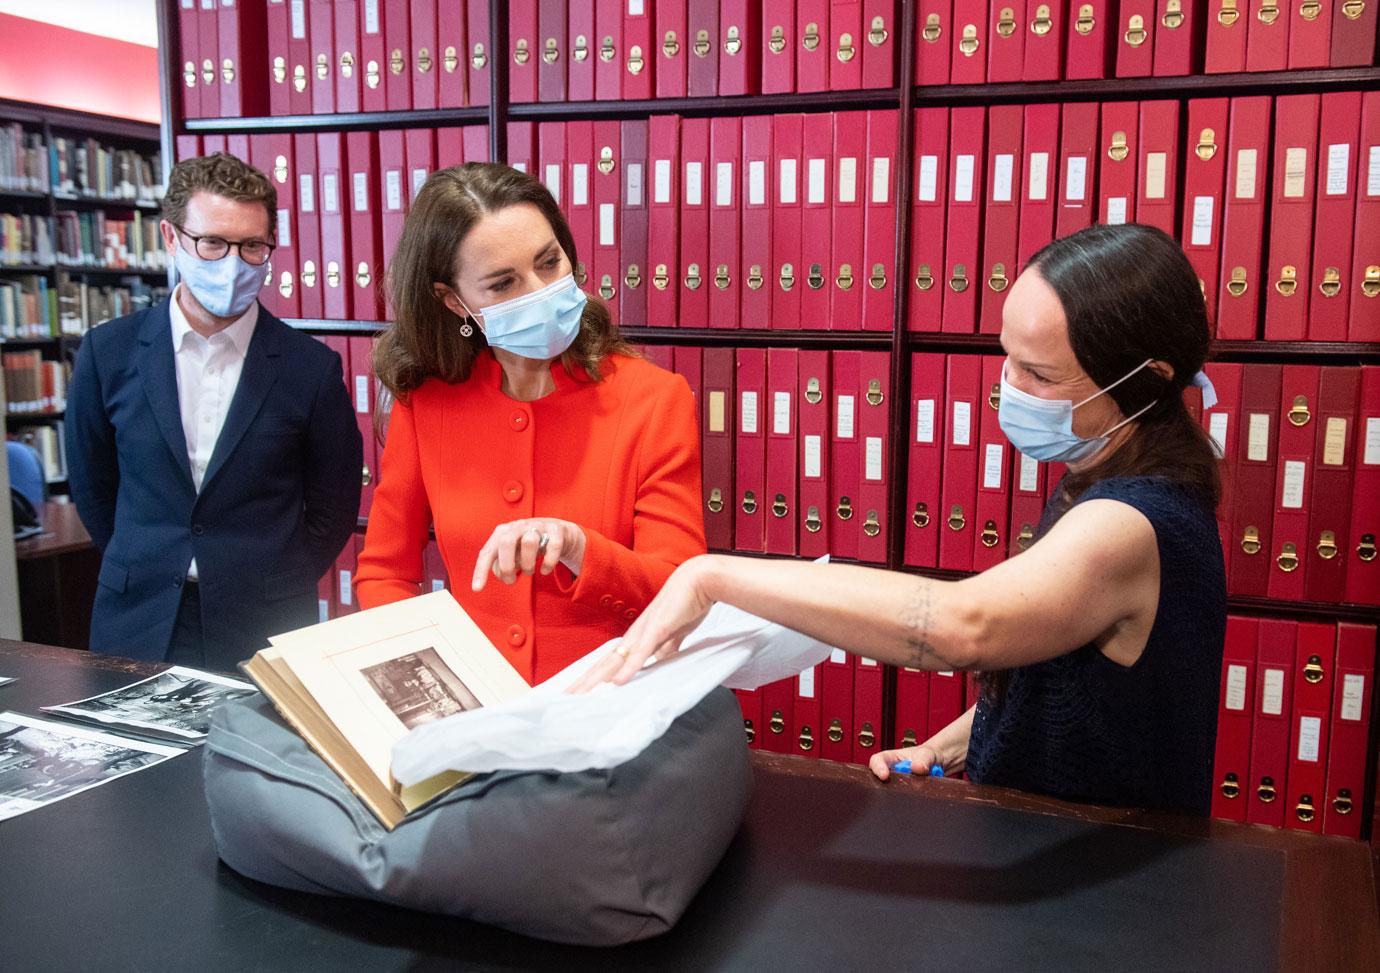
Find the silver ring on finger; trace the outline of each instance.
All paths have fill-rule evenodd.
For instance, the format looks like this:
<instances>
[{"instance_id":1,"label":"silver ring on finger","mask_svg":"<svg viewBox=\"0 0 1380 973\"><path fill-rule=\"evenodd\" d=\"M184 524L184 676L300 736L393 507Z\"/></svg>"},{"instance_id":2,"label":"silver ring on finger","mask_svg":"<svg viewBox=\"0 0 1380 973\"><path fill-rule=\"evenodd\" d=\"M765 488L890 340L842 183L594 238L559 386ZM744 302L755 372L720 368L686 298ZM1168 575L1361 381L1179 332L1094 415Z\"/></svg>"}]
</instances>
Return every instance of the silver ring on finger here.
<instances>
[{"instance_id":1,"label":"silver ring on finger","mask_svg":"<svg viewBox=\"0 0 1380 973\"><path fill-rule=\"evenodd\" d=\"M540 536L537 552L539 556L545 554L549 543L550 538L548 534L543 532Z\"/></svg>"}]
</instances>

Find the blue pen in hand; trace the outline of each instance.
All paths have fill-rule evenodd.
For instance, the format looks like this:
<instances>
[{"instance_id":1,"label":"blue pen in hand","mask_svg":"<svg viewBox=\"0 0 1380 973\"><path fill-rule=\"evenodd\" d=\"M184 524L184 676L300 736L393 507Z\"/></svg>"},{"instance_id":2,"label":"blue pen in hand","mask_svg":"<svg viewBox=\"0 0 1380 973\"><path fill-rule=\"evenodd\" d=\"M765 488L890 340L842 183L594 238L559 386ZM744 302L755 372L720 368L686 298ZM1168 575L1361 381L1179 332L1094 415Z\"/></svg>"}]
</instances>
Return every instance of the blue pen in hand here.
<instances>
[{"instance_id":1,"label":"blue pen in hand","mask_svg":"<svg viewBox=\"0 0 1380 973\"><path fill-rule=\"evenodd\" d=\"M893 772L910 775L912 771L912 762L908 759L902 759L895 764L890 768ZM945 776L942 766L936 763L932 765L929 771L929 776L941 778Z\"/></svg>"}]
</instances>

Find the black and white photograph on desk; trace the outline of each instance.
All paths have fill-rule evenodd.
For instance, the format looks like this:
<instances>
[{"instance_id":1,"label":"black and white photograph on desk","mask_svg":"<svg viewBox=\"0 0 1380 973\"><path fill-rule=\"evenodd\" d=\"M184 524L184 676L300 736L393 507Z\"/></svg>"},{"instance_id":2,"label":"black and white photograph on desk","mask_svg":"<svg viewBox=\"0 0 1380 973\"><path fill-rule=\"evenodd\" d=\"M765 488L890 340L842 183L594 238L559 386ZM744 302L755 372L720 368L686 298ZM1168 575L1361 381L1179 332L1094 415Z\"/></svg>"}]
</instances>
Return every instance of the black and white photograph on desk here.
<instances>
[{"instance_id":1,"label":"black and white photograph on desk","mask_svg":"<svg viewBox=\"0 0 1380 973\"><path fill-rule=\"evenodd\" d=\"M481 704L460 679L442 660L433 647L422 650L363 669L362 673L393 714L410 730L419 725L441 719L459 712L480 708Z\"/></svg>"},{"instance_id":2,"label":"black and white photograph on desk","mask_svg":"<svg viewBox=\"0 0 1380 973\"><path fill-rule=\"evenodd\" d=\"M251 695L258 691L252 684L213 673L176 666L156 675L112 691L85 699L41 708L45 713L146 738L185 745L198 745L205 740L213 710L224 702Z\"/></svg>"},{"instance_id":3,"label":"black and white photograph on desk","mask_svg":"<svg viewBox=\"0 0 1380 973\"><path fill-rule=\"evenodd\" d=\"M0 716L0 821L28 812L128 774L147 768L185 751L181 748L128 739L95 730L47 721L12 712L2 712Z\"/></svg>"}]
</instances>

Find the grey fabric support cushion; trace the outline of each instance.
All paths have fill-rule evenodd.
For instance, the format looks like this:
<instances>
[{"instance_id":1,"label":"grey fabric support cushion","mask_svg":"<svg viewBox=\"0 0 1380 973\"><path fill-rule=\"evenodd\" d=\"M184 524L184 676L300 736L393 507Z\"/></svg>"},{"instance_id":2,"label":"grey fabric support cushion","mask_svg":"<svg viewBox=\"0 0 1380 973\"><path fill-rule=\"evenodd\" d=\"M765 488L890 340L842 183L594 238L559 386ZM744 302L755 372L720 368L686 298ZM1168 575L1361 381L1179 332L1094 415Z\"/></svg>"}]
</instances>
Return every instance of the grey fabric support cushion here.
<instances>
[{"instance_id":1,"label":"grey fabric support cushion","mask_svg":"<svg viewBox=\"0 0 1380 973\"><path fill-rule=\"evenodd\" d=\"M270 884L310 892L355 896L484 922L527 935L569 944L610 945L652 937L671 929L719 861L740 824L749 795L750 773L738 705L732 693L719 688L682 716L640 756L611 770L569 774L504 772L477 776L388 832L259 694L216 711L205 750L204 781L216 846L222 860L241 874Z\"/></svg>"}]
</instances>

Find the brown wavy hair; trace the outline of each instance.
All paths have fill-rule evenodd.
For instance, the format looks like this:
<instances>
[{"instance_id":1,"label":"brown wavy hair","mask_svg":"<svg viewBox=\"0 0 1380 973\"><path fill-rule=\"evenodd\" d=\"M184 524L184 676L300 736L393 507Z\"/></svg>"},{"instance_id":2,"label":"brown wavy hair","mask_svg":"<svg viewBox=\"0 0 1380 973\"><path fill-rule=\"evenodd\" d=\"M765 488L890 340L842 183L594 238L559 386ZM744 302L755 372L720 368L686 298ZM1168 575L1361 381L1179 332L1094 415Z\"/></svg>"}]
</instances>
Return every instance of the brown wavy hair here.
<instances>
[{"instance_id":1,"label":"brown wavy hair","mask_svg":"<svg viewBox=\"0 0 1380 973\"><path fill-rule=\"evenodd\" d=\"M209 156L189 158L177 163L171 170L161 207L161 217L178 228L185 226L187 202L198 192L207 192L239 202L258 203L265 207L269 221L270 240L276 238L277 196L275 187L264 173L236 157L224 152L218 152Z\"/></svg>"},{"instance_id":2,"label":"brown wavy hair","mask_svg":"<svg viewBox=\"0 0 1380 973\"><path fill-rule=\"evenodd\" d=\"M394 396L402 399L433 376L453 385L468 380L477 356L488 346L478 326L469 338L461 336L460 327L465 319L451 311L435 293L436 282L454 286L460 244L482 216L516 205L532 204L544 214L573 269L579 264L575 244L568 223L548 189L536 178L505 165L492 163L470 163L437 171L424 183L406 220L397 249L387 271L385 282L395 319L379 338L373 364L382 383ZM635 355L597 296L589 296L576 339L560 360L572 378L600 381L600 362L610 354Z\"/></svg>"}]
</instances>

